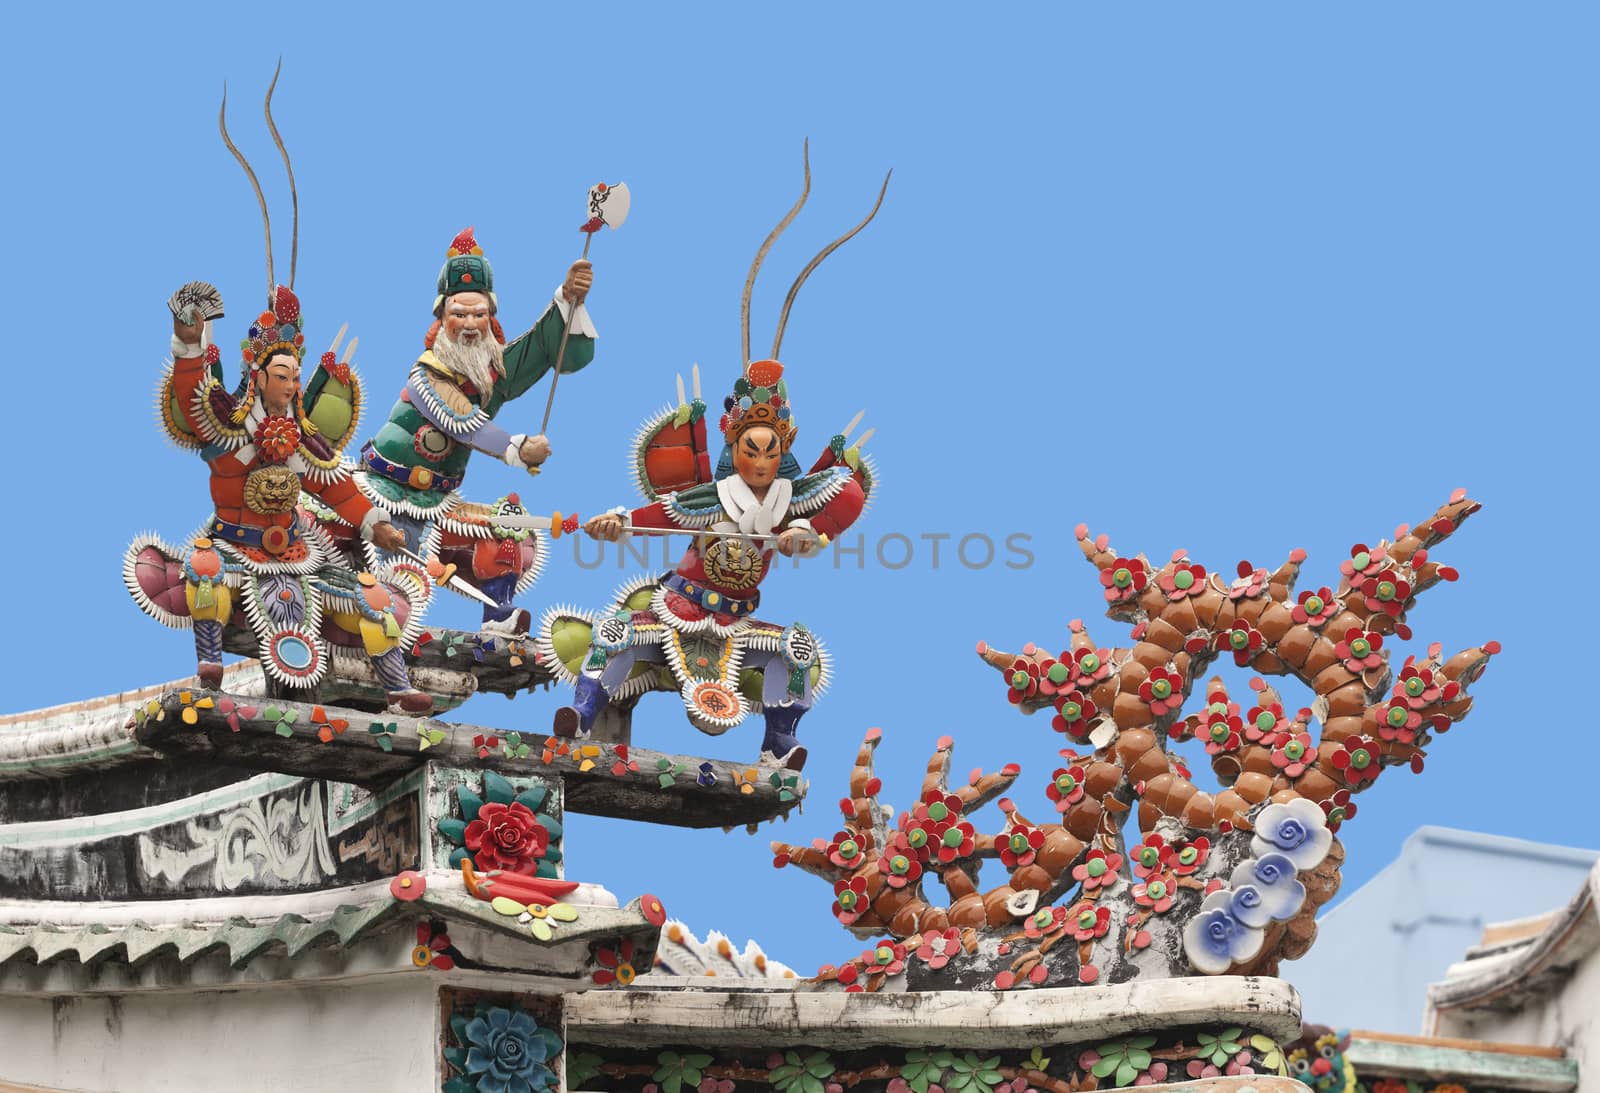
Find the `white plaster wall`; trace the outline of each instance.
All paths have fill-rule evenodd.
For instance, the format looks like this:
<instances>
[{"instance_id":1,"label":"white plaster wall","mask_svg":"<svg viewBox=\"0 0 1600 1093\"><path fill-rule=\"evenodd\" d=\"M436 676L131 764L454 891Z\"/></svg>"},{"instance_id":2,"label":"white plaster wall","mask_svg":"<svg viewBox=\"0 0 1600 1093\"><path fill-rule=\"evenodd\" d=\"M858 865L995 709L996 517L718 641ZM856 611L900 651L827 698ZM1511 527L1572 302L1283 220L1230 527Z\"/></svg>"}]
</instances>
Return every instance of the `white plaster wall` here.
<instances>
[{"instance_id":1,"label":"white plaster wall","mask_svg":"<svg viewBox=\"0 0 1600 1093\"><path fill-rule=\"evenodd\" d=\"M1574 1093L1600 1093L1600 953L1591 953L1576 965L1570 977L1555 990L1536 1003L1514 1013L1503 1013L1490 1010L1464 1011L1447 1010L1440 1013L1436 1035L1523 1044L1563 1047L1579 1065L1579 1083Z\"/></svg>"},{"instance_id":2,"label":"white plaster wall","mask_svg":"<svg viewBox=\"0 0 1600 1093\"><path fill-rule=\"evenodd\" d=\"M1399 857L1360 888L1345 893L1319 917L1317 942L1306 958L1284 962L1279 973L1301 992L1305 1021L1343 1027L1421 1034L1427 986L1443 979L1448 968L1479 942L1486 925L1537 914L1564 906L1584 883L1597 858L1597 851L1553 846L1438 827L1422 827L1408 838ZM1487 1035L1484 1039L1505 1040L1505 1035Z\"/></svg>"},{"instance_id":3,"label":"white plaster wall","mask_svg":"<svg viewBox=\"0 0 1600 1093\"><path fill-rule=\"evenodd\" d=\"M49 999L0 996L0 1079L88 1093L180 1093L216 1090L303 1093L314 1090L389 1091L396 1093L436 1093L443 1079L436 1073L438 980L433 975L403 974L354 983L209 992L173 992Z\"/></svg>"}]
</instances>

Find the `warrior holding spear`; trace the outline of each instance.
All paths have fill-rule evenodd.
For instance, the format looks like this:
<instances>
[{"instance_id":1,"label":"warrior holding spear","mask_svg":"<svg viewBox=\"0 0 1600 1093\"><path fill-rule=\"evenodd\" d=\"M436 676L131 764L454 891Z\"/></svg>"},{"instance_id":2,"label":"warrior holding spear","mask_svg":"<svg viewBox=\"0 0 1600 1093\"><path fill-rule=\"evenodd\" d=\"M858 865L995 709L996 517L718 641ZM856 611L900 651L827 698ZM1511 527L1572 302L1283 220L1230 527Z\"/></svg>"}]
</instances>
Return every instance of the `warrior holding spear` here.
<instances>
[{"instance_id":1,"label":"warrior holding spear","mask_svg":"<svg viewBox=\"0 0 1600 1093\"><path fill-rule=\"evenodd\" d=\"M689 534L695 537L672 574L627 585L597 621L552 611L541 626L541 654L576 684L574 703L557 711L553 732L564 737L587 737L598 715L611 701L632 697L657 685L656 664L669 668L694 726L718 735L758 708L767 720L760 761L801 769L807 753L797 740L798 724L827 678L822 649L804 625L778 626L753 618L774 554L809 557L851 525L862 511L872 484L871 466L838 435L807 473L791 451L797 431L783 365L776 359L790 308L805 280L822 260L869 223L883 200L883 190L868 217L819 253L801 273L786 298L769 359L750 361L749 310L755 279L766 252L803 207L811 185L807 158L805 192L760 247L746 280L742 304L744 366L718 424L724 444L714 472L710 466L697 368L694 375L694 402L685 404L679 381L679 407L665 411L641 430L636 456L639 484L650 503L629 513L619 510L590 519L584 530L594 539L613 542L628 534ZM587 647L573 648L573 633L588 634Z\"/></svg>"},{"instance_id":2,"label":"warrior holding spear","mask_svg":"<svg viewBox=\"0 0 1600 1093\"><path fill-rule=\"evenodd\" d=\"M505 404L529 391L553 367L551 399L557 374L580 371L593 359L595 331L584 304L593 282L587 242L602 226L618 226L627 215L627 186L602 184L591 190L584 257L573 263L542 317L525 333L507 344L499 319L493 272L470 227L453 238L438 278L433 323L397 401L376 435L363 446L354 478L365 497L389 511L406 538L402 549L391 552L372 542L360 544L369 565L388 557L428 558L435 579L483 603L483 631L511 636L528 632L530 613L514 607L513 599L535 581L544 560L539 528L556 535L576 528L575 520L528 518L515 492L491 505L464 503L459 493L470 454L476 450L536 476L551 451L545 435L510 434L493 421ZM509 528L496 519L519 516L522 526Z\"/></svg>"}]
</instances>

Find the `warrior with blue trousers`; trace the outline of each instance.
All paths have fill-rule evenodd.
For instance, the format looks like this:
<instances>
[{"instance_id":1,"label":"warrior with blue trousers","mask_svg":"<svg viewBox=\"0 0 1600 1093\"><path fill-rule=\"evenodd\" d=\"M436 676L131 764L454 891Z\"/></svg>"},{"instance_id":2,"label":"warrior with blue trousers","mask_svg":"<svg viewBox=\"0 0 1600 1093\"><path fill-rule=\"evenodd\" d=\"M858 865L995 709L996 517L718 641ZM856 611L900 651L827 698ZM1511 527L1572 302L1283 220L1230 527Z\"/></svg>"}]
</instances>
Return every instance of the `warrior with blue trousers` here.
<instances>
[{"instance_id":1,"label":"warrior with blue trousers","mask_svg":"<svg viewBox=\"0 0 1600 1093\"><path fill-rule=\"evenodd\" d=\"M638 435L634 463L640 488L650 503L631 511L615 510L589 520L584 531L596 540L613 541L639 534L687 534L692 541L672 573L623 586L608 609L591 618L557 610L547 613L539 633L543 660L575 685L574 703L558 710L552 730L559 736L585 738L609 703L662 687L669 672L694 726L709 734L720 734L758 709L767 722L759 761L801 770L806 758L797 727L827 679L826 654L805 625L779 626L756 618L763 582L773 569L776 555L810 557L858 519L872 490L873 470L857 444L846 448L847 435L837 435L807 472L791 451L797 432L784 367L777 359L749 361L749 304L755 278L766 252L805 202L804 194L759 250L747 279L743 303L745 364L718 424L724 446L712 471L703 401L685 402L680 381L679 404L648 422ZM865 226L877 212L877 204L867 218L820 253L792 286L779 321L772 356L777 357L788 312L804 280L823 258ZM586 648L571 636L587 635Z\"/></svg>"}]
</instances>

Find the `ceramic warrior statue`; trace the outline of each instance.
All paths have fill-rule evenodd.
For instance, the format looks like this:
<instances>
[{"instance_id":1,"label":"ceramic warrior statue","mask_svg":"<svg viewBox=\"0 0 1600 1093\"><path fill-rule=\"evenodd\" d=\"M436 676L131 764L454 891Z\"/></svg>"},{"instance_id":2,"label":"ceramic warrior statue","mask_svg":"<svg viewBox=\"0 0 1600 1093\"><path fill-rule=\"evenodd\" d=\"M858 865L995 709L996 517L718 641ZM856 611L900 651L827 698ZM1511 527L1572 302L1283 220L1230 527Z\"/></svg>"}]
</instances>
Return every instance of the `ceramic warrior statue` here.
<instances>
[{"instance_id":1,"label":"ceramic warrior statue","mask_svg":"<svg viewBox=\"0 0 1600 1093\"><path fill-rule=\"evenodd\" d=\"M506 403L524 394L552 368L560 352L562 373L578 372L593 359L595 332L583 303L593 281L589 262L575 262L541 319L528 331L508 344L498 318L492 269L469 228L454 237L439 275L432 327L394 407L376 435L363 446L354 478L367 500L393 513L412 553L436 562L435 578L449 572L472 584L496 606L484 605L483 630L511 635L528 632L529 613L514 607L514 598L533 584L544 561L544 545L538 532L496 526L495 514L526 515L514 493L490 505L464 503L459 493L470 456L476 450L536 476L551 450L544 435L510 434L493 421ZM382 543L367 541L360 548L366 564L375 565L390 557ZM570 320L570 338L561 352L562 335Z\"/></svg>"},{"instance_id":2,"label":"ceramic warrior statue","mask_svg":"<svg viewBox=\"0 0 1600 1093\"><path fill-rule=\"evenodd\" d=\"M595 539L612 542L630 534L688 532L695 536L672 574L623 586L609 608L592 619L556 610L541 625L541 654L576 685L574 703L557 712L553 732L563 737L586 737L606 705L660 686L659 665L669 670L694 725L709 734L720 734L758 709L767 722L760 761L801 769L807 753L797 740L798 725L826 680L824 653L815 636L801 623L785 627L756 619L761 585L777 554L808 557L851 525L861 513L872 485L871 465L839 435L806 472L791 451L798 430L783 366L777 359L749 361L749 301L764 254L806 201L805 194L763 244L748 275L743 303L745 365L718 425L724 444L714 470L710 464L697 376L694 403L681 403L646 423L639 435L634 459L640 489L650 503L629 513L619 509L590 520L584 530ZM772 348L776 359L790 304L819 261L866 225L878 209L877 203L867 218L813 259L790 290Z\"/></svg>"},{"instance_id":3,"label":"ceramic warrior statue","mask_svg":"<svg viewBox=\"0 0 1600 1093\"><path fill-rule=\"evenodd\" d=\"M224 631L239 608L253 633L265 672L278 687L313 693L329 668L330 646L365 652L392 707L416 714L431 712L432 699L411 686L402 650L416 635L431 587L422 566L407 564L354 573L299 501L310 494L373 542L399 545L401 537L386 511L367 501L341 463L341 452L356 428L361 386L346 357L325 352L306 387L300 384L305 341L300 303L291 288L273 284L268 223L269 306L252 323L241 345L244 376L231 392L223 382L220 351L211 339L212 321L223 316L222 297L209 283L190 282L171 296L173 362L163 378L157 402L166 435L208 462L214 514L183 549L172 548L153 536L136 538L125 557L124 576L130 593L146 613L172 627L193 627L201 684L220 687ZM254 172L229 141L257 191L262 196Z\"/></svg>"}]
</instances>

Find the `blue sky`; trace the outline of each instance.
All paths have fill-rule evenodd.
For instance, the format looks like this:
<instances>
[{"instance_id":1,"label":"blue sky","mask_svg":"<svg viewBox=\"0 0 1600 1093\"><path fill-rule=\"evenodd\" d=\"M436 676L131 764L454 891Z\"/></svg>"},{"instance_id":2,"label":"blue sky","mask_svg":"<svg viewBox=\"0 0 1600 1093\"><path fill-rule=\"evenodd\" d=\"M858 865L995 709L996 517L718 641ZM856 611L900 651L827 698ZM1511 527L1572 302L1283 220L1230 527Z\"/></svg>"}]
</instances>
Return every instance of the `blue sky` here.
<instances>
[{"instance_id":1,"label":"blue sky","mask_svg":"<svg viewBox=\"0 0 1600 1093\"><path fill-rule=\"evenodd\" d=\"M266 283L255 198L214 130L222 80L233 90L233 134L265 180L286 269L290 204L258 107L278 54L285 60L274 112L294 159L302 208L298 288L314 345L349 321L377 423L417 351L448 239L471 223L494 265L507 327L530 324L578 249L584 189L599 178L631 185L632 218L595 242L597 362L559 392L550 431L556 456L536 484L488 462L474 464L467 493L484 498L519 488L531 508L589 512L634 500L626 473L627 439L697 360L714 402L737 374L739 293L753 250L798 193L801 139L812 138L813 198L770 257L756 292L753 341L765 346L790 279L818 248L866 212L885 169L896 170L881 216L815 273L795 306L783 347L805 456L864 407L884 485L862 523L866 563L819 561L771 579L763 614L810 624L837 656L839 683L804 724L813 794L806 815L747 836L575 819L568 829L571 873L628 897L651 890L694 927L753 937L806 973L859 948L831 919L823 883L771 867L767 839L828 836L861 733L881 725L885 800L904 807L936 738L954 734L958 770L1022 762L1018 806L1040 819L1058 741L1043 718L1017 718L973 644L1065 646L1069 618L1084 617L1102 644L1126 644L1126 629L1099 618L1099 584L1071 541L1079 522L1159 561L1180 547L1218 571L1308 549L1307 583L1332 583L1349 547L1425 517L1459 484L1486 506L1438 556L1463 572L1414 611L1415 649L1503 641L1471 717L1435 745L1424 776L1388 773L1346 829L1348 887L1373 874L1421 822L1594 846L1580 770L1589 755L1580 646L1552 616L1555 577L1574 573L1564 602L1582 611L1589 578L1561 558L1589 543L1595 525L1580 477L1592 466L1597 228L1592 5L1415 4L1318 6L583 6L560 12L386 5L380 18L335 6L26 8L12 18L5 92L6 298L26 322L12 352L10 531L0 549L14 583L3 642L7 709L24 709L180 675L192 666L189 638L145 620L120 590L119 555L139 529L179 537L206 516L204 467L158 438L148 406L167 341L167 293L193 277L214 281L230 304L222 341L257 307ZM640 745L734 759L755 756L758 725L704 739L659 695L635 719ZM601 603L633 566L582 570L564 546L526 604ZM483 724L542 732L561 695L476 698L459 715ZM949 556L955 539L1026 535L1031 566L968 568ZM903 569L876 564L873 544L897 533L916 545ZM537 427L543 387L500 416L514 432ZM432 622L471 625L476 608L447 601ZM927 535L951 534L935 568Z\"/></svg>"}]
</instances>

